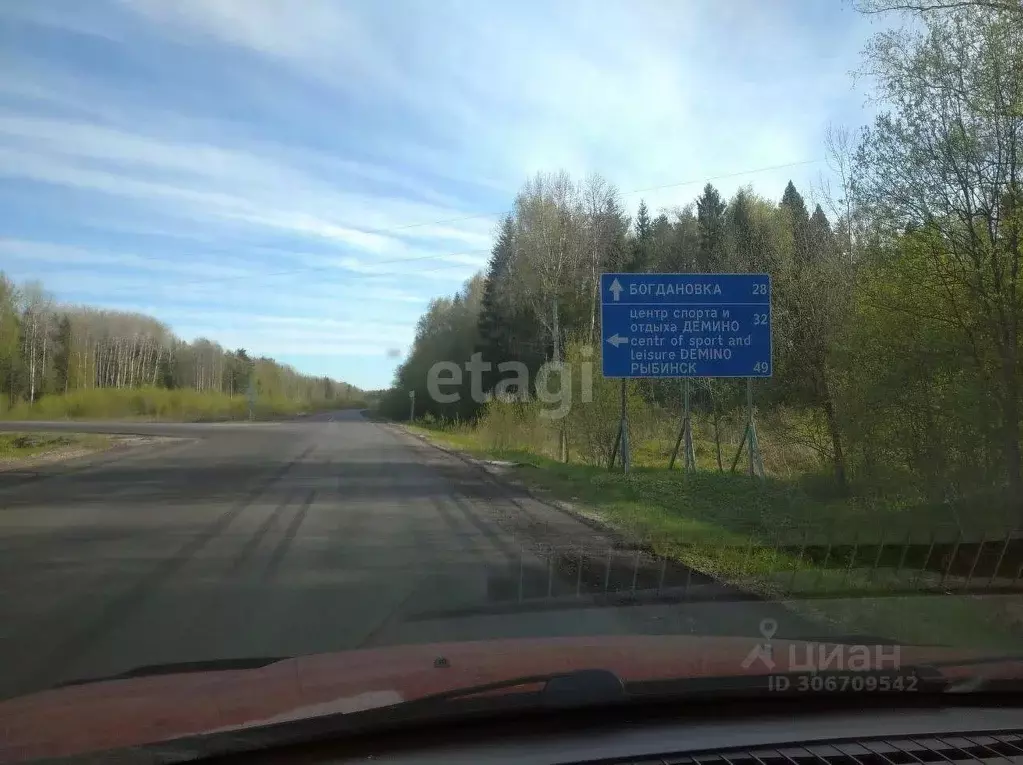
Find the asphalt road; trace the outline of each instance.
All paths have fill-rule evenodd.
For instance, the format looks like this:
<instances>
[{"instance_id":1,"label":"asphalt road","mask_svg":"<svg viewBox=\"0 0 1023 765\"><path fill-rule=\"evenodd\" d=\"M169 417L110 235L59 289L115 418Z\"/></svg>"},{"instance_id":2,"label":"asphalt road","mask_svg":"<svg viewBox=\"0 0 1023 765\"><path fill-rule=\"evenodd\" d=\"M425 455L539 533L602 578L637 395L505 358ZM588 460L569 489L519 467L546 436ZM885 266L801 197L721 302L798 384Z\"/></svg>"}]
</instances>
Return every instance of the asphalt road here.
<instances>
[{"instance_id":1,"label":"asphalt road","mask_svg":"<svg viewBox=\"0 0 1023 765\"><path fill-rule=\"evenodd\" d=\"M346 411L287 422L220 424L48 423L0 425L5 430L46 429L163 435L177 438L42 470L36 476L0 472L0 697L11 697L77 678L104 676L144 665L301 654L415 642L503 637L643 633L758 635L763 618L777 619L779 637L818 637L823 631L777 605L743 599L718 583L649 561L574 518L492 478L482 469L393 428L365 420L358 411Z\"/></svg>"}]
</instances>

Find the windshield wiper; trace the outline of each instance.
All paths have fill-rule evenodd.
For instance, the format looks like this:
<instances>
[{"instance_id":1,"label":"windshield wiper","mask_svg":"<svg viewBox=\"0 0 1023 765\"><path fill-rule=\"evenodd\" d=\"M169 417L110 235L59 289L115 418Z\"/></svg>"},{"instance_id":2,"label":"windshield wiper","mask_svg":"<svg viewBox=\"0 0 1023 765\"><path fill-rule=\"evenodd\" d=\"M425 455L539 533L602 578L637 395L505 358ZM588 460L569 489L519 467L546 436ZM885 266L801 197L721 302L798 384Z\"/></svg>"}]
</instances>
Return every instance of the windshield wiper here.
<instances>
[{"instance_id":1,"label":"windshield wiper","mask_svg":"<svg viewBox=\"0 0 1023 765\"><path fill-rule=\"evenodd\" d=\"M248 657L244 658L223 659L170 663L138 666L120 673L99 677L74 679L56 684L52 688L59 688L101 682L173 674L195 673L232 670L258 669L292 657Z\"/></svg>"}]
</instances>

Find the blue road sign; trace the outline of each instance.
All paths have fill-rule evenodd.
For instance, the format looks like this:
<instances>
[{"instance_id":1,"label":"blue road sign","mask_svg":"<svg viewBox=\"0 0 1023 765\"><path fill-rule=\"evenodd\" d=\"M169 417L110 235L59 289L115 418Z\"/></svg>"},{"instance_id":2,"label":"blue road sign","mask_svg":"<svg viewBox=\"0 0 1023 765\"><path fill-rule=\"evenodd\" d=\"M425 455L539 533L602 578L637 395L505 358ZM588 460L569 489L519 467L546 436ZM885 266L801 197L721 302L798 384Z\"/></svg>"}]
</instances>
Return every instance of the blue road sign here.
<instances>
[{"instance_id":1,"label":"blue road sign","mask_svg":"<svg viewBox=\"0 0 1023 765\"><path fill-rule=\"evenodd\" d=\"M601 279L602 371L605 378L743 377L770 377L772 373L771 284L768 274L691 274L603 273Z\"/></svg>"}]
</instances>

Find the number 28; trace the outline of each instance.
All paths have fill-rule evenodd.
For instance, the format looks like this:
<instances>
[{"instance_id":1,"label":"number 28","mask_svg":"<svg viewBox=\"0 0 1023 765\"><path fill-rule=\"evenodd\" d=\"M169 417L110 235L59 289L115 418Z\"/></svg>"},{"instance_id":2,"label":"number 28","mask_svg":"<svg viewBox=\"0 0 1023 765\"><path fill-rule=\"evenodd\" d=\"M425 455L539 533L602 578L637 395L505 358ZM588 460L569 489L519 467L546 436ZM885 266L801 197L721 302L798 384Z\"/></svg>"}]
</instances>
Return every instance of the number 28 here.
<instances>
[{"instance_id":1,"label":"number 28","mask_svg":"<svg viewBox=\"0 0 1023 765\"><path fill-rule=\"evenodd\" d=\"M768 284L753 284L753 295L768 295Z\"/></svg>"}]
</instances>

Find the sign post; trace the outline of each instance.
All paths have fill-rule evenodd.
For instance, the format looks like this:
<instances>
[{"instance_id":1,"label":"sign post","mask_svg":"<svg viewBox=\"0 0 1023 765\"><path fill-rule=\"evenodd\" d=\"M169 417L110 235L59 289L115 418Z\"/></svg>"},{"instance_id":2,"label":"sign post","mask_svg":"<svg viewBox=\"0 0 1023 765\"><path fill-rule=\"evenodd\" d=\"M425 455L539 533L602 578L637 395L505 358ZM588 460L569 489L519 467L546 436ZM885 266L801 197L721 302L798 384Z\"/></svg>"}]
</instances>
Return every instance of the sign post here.
<instances>
[{"instance_id":1,"label":"sign post","mask_svg":"<svg viewBox=\"0 0 1023 765\"><path fill-rule=\"evenodd\" d=\"M771 283L769 274L684 274L608 273L601 274L602 371L605 378L623 380L621 421L610 466L621 448L623 469L628 465L628 440L624 381L639 378L683 378L683 423L670 461L672 467L682 445L686 472L695 470L695 452L692 439L692 421L689 406L689 378L700 377L747 378L748 418L742 444L750 449L750 473L764 475L753 418L752 379L772 376Z\"/></svg>"},{"instance_id":2,"label":"sign post","mask_svg":"<svg viewBox=\"0 0 1023 765\"><path fill-rule=\"evenodd\" d=\"M410 417L409 421L414 423L415 399L415 390L409 391L410 405Z\"/></svg>"},{"instance_id":3,"label":"sign post","mask_svg":"<svg viewBox=\"0 0 1023 765\"><path fill-rule=\"evenodd\" d=\"M690 404L690 378L683 378L682 388L683 404L683 418L679 433L675 443L669 463L669 470L673 469L681 445L683 449L683 466L684 472L695 472L696 468L694 444L692 434L692 426Z\"/></svg>"},{"instance_id":4,"label":"sign post","mask_svg":"<svg viewBox=\"0 0 1023 765\"><path fill-rule=\"evenodd\" d=\"M628 438L627 405L627 379L621 379L621 402L619 426L609 462L609 470L613 470L617 455L620 453L624 473L628 475L631 463Z\"/></svg>"},{"instance_id":5,"label":"sign post","mask_svg":"<svg viewBox=\"0 0 1023 765\"><path fill-rule=\"evenodd\" d=\"M747 402L747 420L743 435L730 470L734 473L743 450L744 445L748 446L749 459L748 470L750 477L756 477L764 478L765 474L755 425L752 386L752 379L748 377L746 394Z\"/></svg>"}]
</instances>

